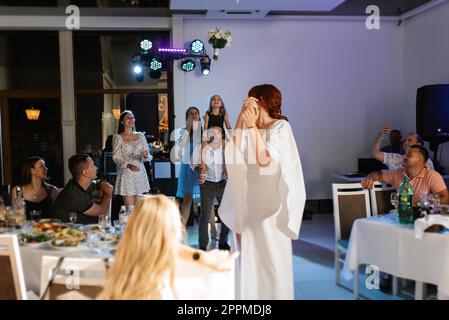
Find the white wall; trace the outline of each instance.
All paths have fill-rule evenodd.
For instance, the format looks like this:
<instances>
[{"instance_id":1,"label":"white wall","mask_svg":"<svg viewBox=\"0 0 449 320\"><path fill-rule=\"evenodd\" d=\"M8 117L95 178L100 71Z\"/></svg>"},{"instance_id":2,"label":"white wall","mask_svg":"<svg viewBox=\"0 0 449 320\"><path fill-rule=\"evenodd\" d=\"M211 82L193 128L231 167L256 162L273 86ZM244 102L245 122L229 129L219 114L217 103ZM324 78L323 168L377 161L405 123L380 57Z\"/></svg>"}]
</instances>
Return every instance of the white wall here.
<instances>
[{"instance_id":1,"label":"white wall","mask_svg":"<svg viewBox=\"0 0 449 320\"><path fill-rule=\"evenodd\" d=\"M433 84L449 84L449 2L446 2L405 22L404 39L404 90L403 94L404 100L403 111L402 111L405 127L415 129L416 127L416 89L424 85ZM442 147L441 160L441 164L449 171L449 146L446 142Z\"/></svg>"},{"instance_id":2,"label":"white wall","mask_svg":"<svg viewBox=\"0 0 449 320\"><path fill-rule=\"evenodd\" d=\"M231 47L222 49L219 60L212 62L210 77L201 77L199 67L194 72L181 74L184 78L184 99L174 101L183 101L184 105L175 104L176 126L182 125L186 105L197 105L203 113L207 110L209 96L216 94L222 95L232 123L234 123L249 88L256 84L273 83L283 92L283 112L290 120L299 148L306 181L308 199L331 198L331 174L335 172L348 172L357 170L357 158L369 155L369 147L384 121L398 123L401 110L402 78L402 28L393 23L383 22L381 30L366 30L364 21L297 21L188 20L184 20L184 38L186 42L198 37L206 42L207 33L211 28L218 27L232 32L233 41ZM212 47L207 45L208 54L212 55Z\"/></svg>"}]
</instances>

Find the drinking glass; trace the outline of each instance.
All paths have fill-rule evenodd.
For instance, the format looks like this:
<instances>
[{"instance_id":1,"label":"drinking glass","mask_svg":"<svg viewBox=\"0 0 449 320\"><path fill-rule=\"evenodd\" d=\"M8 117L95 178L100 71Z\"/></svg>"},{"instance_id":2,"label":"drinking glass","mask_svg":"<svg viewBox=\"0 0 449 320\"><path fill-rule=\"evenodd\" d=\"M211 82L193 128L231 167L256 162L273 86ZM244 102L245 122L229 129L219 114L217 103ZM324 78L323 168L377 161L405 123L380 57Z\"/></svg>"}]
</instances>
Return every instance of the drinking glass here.
<instances>
[{"instance_id":1,"label":"drinking glass","mask_svg":"<svg viewBox=\"0 0 449 320\"><path fill-rule=\"evenodd\" d=\"M40 218L41 216L41 212L43 211L39 210L31 210L30 213L30 220L33 221L37 222Z\"/></svg>"},{"instance_id":2,"label":"drinking glass","mask_svg":"<svg viewBox=\"0 0 449 320\"><path fill-rule=\"evenodd\" d=\"M385 123L382 129L382 131L381 140L386 141L388 141L389 137L389 136L391 129L388 123Z\"/></svg>"},{"instance_id":3,"label":"drinking glass","mask_svg":"<svg viewBox=\"0 0 449 320\"><path fill-rule=\"evenodd\" d=\"M395 208L394 212L397 214L398 214L398 204L399 200L398 197L398 193L394 192L393 191L390 195L390 199L391 203Z\"/></svg>"},{"instance_id":4,"label":"drinking glass","mask_svg":"<svg viewBox=\"0 0 449 320\"><path fill-rule=\"evenodd\" d=\"M422 207L424 208L428 208L431 204L432 199L431 195L430 195L426 192L422 192L420 198L420 202Z\"/></svg>"},{"instance_id":5,"label":"drinking glass","mask_svg":"<svg viewBox=\"0 0 449 320\"><path fill-rule=\"evenodd\" d=\"M71 212L69 216L69 217L71 224L75 224L77 220L77 213L75 212Z\"/></svg>"},{"instance_id":6,"label":"drinking glass","mask_svg":"<svg viewBox=\"0 0 449 320\"><path fill-rule=\"evenodd\" d=\"M439 214L441 213L440 202L440 196L437 194L431 194L430 201L431 213L435 214Z\"/></svg>"},{"instance_id":7,"label":"drinking glass","mask_svg":"<svg viewBox=\"0 0 449 320\"><path fill-rule=\"evenodd\" d=\"M441 205L440 204L440 198L439 194L433 194L433 204L437 206Z\"/></svg>"},{"instance_id":8,"label":"drinking glass","mask_svg":"<svg viewBox=\"0 0 449 320\"><path fill-rule=\"evenodd\" d=\"M109 230L111 227L111 223L109 215L100 215L99 218L98 222L100 229L105 232L109 231Z\"/></svg>"}]
</instances>

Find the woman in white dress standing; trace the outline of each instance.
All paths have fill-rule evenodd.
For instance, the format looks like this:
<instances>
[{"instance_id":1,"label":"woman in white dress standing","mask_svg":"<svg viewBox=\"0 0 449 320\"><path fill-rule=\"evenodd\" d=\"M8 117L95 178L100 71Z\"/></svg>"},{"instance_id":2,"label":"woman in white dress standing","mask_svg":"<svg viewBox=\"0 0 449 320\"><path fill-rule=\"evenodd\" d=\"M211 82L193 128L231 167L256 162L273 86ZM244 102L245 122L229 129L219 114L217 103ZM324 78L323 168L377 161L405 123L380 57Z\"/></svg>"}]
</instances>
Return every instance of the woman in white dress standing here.
<instances>
[{"instance_id":1,"label":"woman in white dress standing","mask_svg":"<svg viewBox=\"0 0 449 320\"><path fill-rule=\"evenodd\" d=\"M114 193L122 196L124 203L128 208L136 202L136 196L149 191L150 187L146 170L143 161L151 161L152 157L149 152L148 145L145 137L142 132L136 132L134 127L135 123L134 115L130 110L126 110L121 113L119 120L119 124L117 132L113 137L113 160L116 164L117 168L117 175Z\"/></svg>"},{"instance_id":2,"label":"woman in white dress standing","mask_svg":"<svg viewBox=\"0 0 449 320\"><path fill-rule=\"evenodd\" d=\"M237 121L233 140L226 149L226 163L228 175L228 181L219 211L220 218L234 233L235 247L241 254L236 270L236 297L242 299L294 299L294 291L292 248L291 239L298 239L306 197L303 175L298 150L290 125L281 114L281 92L272 85L258 85L250 90Z\"/></svg>"}]
</instances>

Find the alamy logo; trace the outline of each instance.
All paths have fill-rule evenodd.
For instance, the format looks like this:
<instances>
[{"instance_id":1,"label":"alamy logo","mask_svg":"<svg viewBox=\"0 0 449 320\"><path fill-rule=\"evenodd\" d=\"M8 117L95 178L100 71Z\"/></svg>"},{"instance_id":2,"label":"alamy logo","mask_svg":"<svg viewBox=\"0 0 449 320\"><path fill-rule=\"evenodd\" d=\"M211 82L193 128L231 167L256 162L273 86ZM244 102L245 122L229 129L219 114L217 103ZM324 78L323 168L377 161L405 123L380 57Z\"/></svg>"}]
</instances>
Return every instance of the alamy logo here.
<instances>
[{"instance_id":1,"label":"alamy logo","mask_svg":"<svg viewBox=\"0 0 449 320\"><path fill-rule=\"evenodd\" d=\"M380 28L380 10L378 6L374 5L369 5L366 9L365 13L371 15L367 17L365 21L365 25L368 30L379 30Z\"/></svg>"},{"instance_id":2,"label":"alamy logo","mask_svg":"<svg viewBox=\"0 0 449 320\"><path fill-rule=\"evenodd\" d=\"M74 5L71 5L66 7L65 13L70 15L66 18L66 20L65 25L68 30L80 29L80 10L78 6Z\"/></svg>"},{"instance_id":3,"label":"alamy logo","mask_svg":"<svg viewBox=\"0 0 449 320\"><path fill-rule=\"evenodd\" d=\"M75 290L73 289L79 290L80 288L80 271L78 267L76 266L69 266L66 270L67 277L66 278L65 284L67 289L70 290Z\"/></svg>"},{"instance_id":4,"label":"alamy logo","mask_svg":"<svg viewBox=\"0 0 449 320\"><path fill-rule=\"evenodd\" d=\"M367 276L365 282L365 287L369 290L375 289L377 290L379 289L380 275L380 271L378 267L373 265L368 265L366 268L365 272Z\"/></svg>"}]
</instances>

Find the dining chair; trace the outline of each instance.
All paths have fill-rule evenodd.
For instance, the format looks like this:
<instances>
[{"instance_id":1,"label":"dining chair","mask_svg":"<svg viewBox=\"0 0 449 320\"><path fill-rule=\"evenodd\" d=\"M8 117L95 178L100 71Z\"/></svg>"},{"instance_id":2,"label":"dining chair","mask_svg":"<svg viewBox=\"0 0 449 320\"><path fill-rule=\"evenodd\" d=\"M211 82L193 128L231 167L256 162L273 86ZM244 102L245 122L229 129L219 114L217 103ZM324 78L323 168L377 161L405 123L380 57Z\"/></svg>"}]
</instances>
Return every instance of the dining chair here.
<instances>
[{"instance_id":1,"label":"dining chair","mask_svg":"<svg viewBox=\"0 0 449 320\"><path fill-rule=\"evenodd\" d=\"M17 235L0 235L0 300L28 300L28 296L26 291L24 274Z\"/></svg>"},{"instance_id":2,"label":"dining chair","mask_svg":"<svg viewBox=\"0 0 449 320\"><path fill-rule=\"evenodd\" d=\"M41 264L41 275L40 296L42 300L86 300L95 299L97 295L101 292L106 278L106 274L109 262L104 259L98 258L80 258L49 256L43 256Z\"/></svg>"},{"instance_id":3,"label":"dining chair","mask_svg":"<svg viewBox=\"0 0 449 320\"><path fill-rule=\"evenodd\" d=\"M371 214L371 210L369 196L369 191L361 186L361 183L349 183L347 184L332 184L334 214L335 236L335 281L337 285L342 286L340 282L341 267L344 263L346 252L348 248L349 240L352 226L355 220L360 218L369 217ZM358 268L357 268L354 276L353 285L354 294L358 297L358 282L359 278Z\"/></svg>"},{"instance_id":4,"label":"dining chair","mask_svg":"<svg viewBox=\"0 0 449 320\"><path fill-rule=\"evenodd\" d=\"M391 204L390 195L394 192L396 192L396 189L390 185L383 184L376 182L378 183L374 183L373 188L370 189L371 211L373 216L377 216L379 214L384 214L390 212L395 207Z\"/></svg>"}]
</instances>

